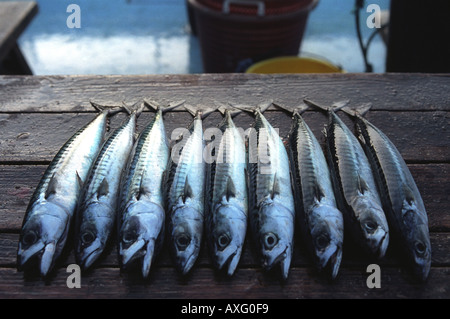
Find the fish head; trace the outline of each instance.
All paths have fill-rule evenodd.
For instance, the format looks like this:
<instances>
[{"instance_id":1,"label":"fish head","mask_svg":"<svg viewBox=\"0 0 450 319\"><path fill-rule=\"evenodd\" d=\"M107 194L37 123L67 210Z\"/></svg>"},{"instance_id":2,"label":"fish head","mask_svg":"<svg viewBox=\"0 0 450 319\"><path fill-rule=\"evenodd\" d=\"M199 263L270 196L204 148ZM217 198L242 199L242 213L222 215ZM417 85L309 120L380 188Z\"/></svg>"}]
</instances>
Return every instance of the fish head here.
<instances>
[{"instance_id":1,"label":"fish head","mask_svg":"<svg viewBox=\"0 0 450 319\"><path fill-rule=\"evenodd\" d=\"M65 208L55 203L45 201L34 206L30 212L30 217L24 223L20 234L17 258L19 269L26 268L27 264L36 258L39 260L41 276L45 277L51 269L59 256L67 239L69 220L69 215Z\"/></svg>"},{"instance_id":2,"label":"fish head","mask_svg":"<svg viewBox=\"0 0 450 319\"><path fill-rule=\"evenodd\" d=\"M83 210L79 222L76 247L76 256L78 264L84 269L89 268L98 258L102 253L105 247L115 220L111 216L110 207L99 202L93 202Z\"/></svg>"},{"instance_id":3,"label":"fish head","mask_svg":"<svg viewBox=\"0 0 450 319\"><path fill-rule=\"evenodd\" d=\"M403 217L403 222L406 226L407 242L408 247L407 251L412 254L413 264L412 270L415 277L423 281L428 277L431 264L431 245L429 237L429 233L428 222L425 214L418 209L415 205L404 205L402 213Z\"/></svg>"},{"instance_id":4,"label":"fish head","mask_svg":"<svg viewBox=\"0 0 450 319\"><path fill-rule=\"evenodd\" d=\"M378 258L384 257L389 243L389 229L385 214L381 206L369 198L362 196L356 201L355 209L358 213L359 227L360 232L363 236L364 244L368 249L370 253Z\"/></svg>"},{"instance_id":5,"label":"fish head","mask_svg":"<svg viewBox=\"0 0 450 319\"><path fill-rule=\"evenodd\" d=\"M172 252L175 260L176 267L183 275L188 273L194 264L199 254L201 244L203 229L203 219L198 218L199 214L195 208L188 206L180 206L174 212L171 221L171 234L170 232Z\"/></svg>"},{"instance_id":6,"label":"fish head","mask_svg":"<svg viewBox=\"0 0 450 319\"><path fill-rule=\"evenodd\" d=\"M263 268L269 270L276 265L280 266L283 278L286 279L288 275L292 254L294 223L294 216L288 209L281 205L273 204L269 204L261 207L260 210L260 216L264 216L261 220L259 235L259 242L261 250Z\"/></svg>"},{"instance_id":7,"label":"fish head","mask_svg":"<svg viewBox=\"0 0 450 319\"><path fill-rule=\"evenodd\" d=\"M137 201L127 207L125 214L131 216L122 222L119 232L119 252L123 267L126 267L136 260L140 259L142 263L142 274L144 278L148 277L155 250L155 246L158 238L164 229L164 224L165 212L162 207L154 203L146 201Z\"/></svg>"},{"instance_id":8,"label":"fish head","mask_svg":"<svg viewBox=\"0 0 450 319\"><path fill-rule=\"evenodd\" d=\"M209 243L211 248L214 261L219 269L221 269L225 266L228 266L227 273L230 277L234 273L241 255L246 233L247 225L246 215L242 211L241 209L233 205L221 205L215 210L214 224L212 227L210 239Z\"/></svg>"},{"instance_id":9,"label":"fish head","mask_svg":"<svg viewBox=\"0 0 450 319\"><path fill-rule=\"evenodd\" d=\"M319 269L324 270L330 274L332 279L336 277L339 269L342 257L344 227L342 213L337 208L327 205L317 205L312 209L309 220L310 228L311 241L314 253Z\"/></svg>"}]
</instances>

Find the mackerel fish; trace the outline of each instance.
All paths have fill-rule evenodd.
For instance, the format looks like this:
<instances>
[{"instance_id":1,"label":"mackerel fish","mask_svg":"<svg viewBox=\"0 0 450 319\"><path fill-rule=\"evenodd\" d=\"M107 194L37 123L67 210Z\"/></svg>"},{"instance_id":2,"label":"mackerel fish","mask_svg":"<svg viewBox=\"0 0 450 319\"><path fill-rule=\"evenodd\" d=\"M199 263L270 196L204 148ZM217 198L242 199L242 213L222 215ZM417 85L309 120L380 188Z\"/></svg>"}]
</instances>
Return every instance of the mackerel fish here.
<instances>
[{"instance_id":1,"label":"mackerel fish","mask_svg":"<svg viewBox=\"0 0 450 319\"><path fill-rule=\"evenodd\" d=\"M120 209L118 218L119 252L121 259L121 265L123 269L127 267L135 261L139 260L143 278L148 277L152 261L159 252L163 243L164 235L166 201L163 189L163 183L170 155L169 143L166 135L162 109L158 108L154 117L142 131L133 148L122 184Z\"/></svg>"},{"instance_id":2,"label":"mackerel fish","mask_svg":"<svg viewBox=\"0 0 450 319\"><path fill-rule=\"evenodd\" d=\"M197 111L194 116L193 120L187 129L183 129L171 150L171 160L169 161L167 185L168 217L168 228L167 232L170 239L170 248L176 268L184 275L188 273L191 269L198 257L202 241L204 224L204 213L205 179L206 169L203 157L204 143L202 123L202 112Z\"/></svg>"},{"instance_id":3,"label":"mackerel fish","mask_svg":"<svg viewBox=\"0 0 450 319\"><path fill-rule=\"evenodd\" d=\"M300 226L300 230L307 245L319 270L327 271L332 279L336 277L341 263L344 234L344 222L342 213L337 207L328 165L320 144L298 110L294 110L292 126L289 135L289 151L295 198L297 220Z\"/></svg>"},{"instance_id":4,"label":"mackerel fish","mask_svg":"<svg viewBox=\"0 0 450 319\"><path fill-rule=\"evenodd\" d=\"M102 254L114 228L115 224L120 181L122 173L133 145L136 123L136 112L132 112L120 127L111 134L103 145L101 150L91 170L88 180L84 186L77 210L76 217L76 235L75 252L77 263L84 269L89 268L98 258Z\"/></svg>"},{"instance_id":5,"label":"mackerel fish","mask_svg":"<svg viewBox=\"0 0 450 319\"><path fill-rule=\"evenodd\" d=\"M260 109L256 109L254 125L249 134L248 139L249 213L249 223L255 242L262 257L262 268L269 270L276 265L280 266L283 279L287 279L292 256L295 219L295 207L290 175L289 162L287 151L279 135L263 115Z\"/></svg>"},{"instance_id":6,"label":"mackerel fish","mask_svg":"<svg viewBox=\"0 0 450 319\"><path fill-rule=\"evenodd\" d=\"M374 257L381 258L385 255L389 241L389 228L374 178L370 164L358 140L341 119L337 116L332 108L326 108L328 113L328 126L326 130L327 152L334 189L338 207L343 214L345 226L350 232L355 242L359 244L364 250ZM308 105L318 106L305 100Z\"/></svg>"},{"instance_id":7,"label":"mackerel fish","mask_svg":"<svg viewBox=\"0 0 450 319\"><path fill-rule=\"evenodd\" d=\"M87 180L89 172L92 166L104 140L109 112L105 109L89 123L75 133L63 146L58 152L47 168L34 193L27 208L23 222L18 246L17 261L19 270L27 267L34 260L38 260L41 275L45 277L51 270L64 248L76 208L77 202L83 182Z\"/></svg>"},{"instance_id":8,"label":"mackerel fish","mask_svg":"<svg viewBox=\"0 0 450 319\"><path fill-rule=\"evenodd\" d=\"M415 182L403 158L395 146L385 134L362 116L356 115L356 123L359 137L371 163L379 189L384 209L394 236L406 257L406 262L411 266L413 274L417 279L425 281L429 274L431 263L431 247L429 235L428 218L423 201Z\"/></svg>"},{"instance_id":9,"label":"mackerel fish","mask_svg":"<svg viewBox=\"0 0 450 319\"><path fill-rule=\"evenodd\" d=\"M207 165L206 200L206 233L209 250L215 265L219 269L227 267L227 273L230 277L235 271L240 259L245 239L247 229L248 203L246 169L246 148L244 139L241 133L235 125L232 119L231 111L227 108L224 112L224 118L219 127L221 135L219 141L214 141L215 150L215 159Z\"/></svg>"}]
</instances>

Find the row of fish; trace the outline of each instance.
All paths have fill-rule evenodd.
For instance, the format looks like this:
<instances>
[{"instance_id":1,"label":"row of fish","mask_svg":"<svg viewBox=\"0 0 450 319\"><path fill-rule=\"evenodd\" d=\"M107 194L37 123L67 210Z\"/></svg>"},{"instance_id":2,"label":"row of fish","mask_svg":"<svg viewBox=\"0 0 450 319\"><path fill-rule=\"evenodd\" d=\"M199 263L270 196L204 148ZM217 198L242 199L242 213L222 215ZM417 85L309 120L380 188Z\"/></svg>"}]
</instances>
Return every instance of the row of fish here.
<instances>
[{"instance_id":1,"label":"row of fish","mask_svg":"<svg viewBox=\"0 0 450 319\"><path fill-rule=\"evenodd\" d=\"M189 110L194 118L189 127L181 132L170 148L163 120L163 112L172 108L155 107L156 115L135 140L136 121L143 108L131 110L127 120L104 141L107 119L118 110L104 108L95 119L75 134L61 149L50 164L31 199L25 215L18 246L18 265L20 269L37 260L41 274L46 277L66 244L72 221L75 225L75 254L80 267L89 268L103 252L116 225L118 235L120 262L124 269L136 263L140 265L143 277L148 277L153 258L160 252L166 237L175 265L183 275L188 273L196 261L204 235L215 266L232 275L238 265L248 228L260 253L262 267L267 270L278 265L283 278L287 278L293 253L294 231L296 222L318 269L335 279L341 263L345 228L362 249L374 257L383 258L393 235L417 279L425 280L429 274L431 255L427 216L419 191L400 153L383 133L355 111L340 107L355 119L358 137L338 118L333 107L325 108L306 100L304 109L285 109L292 114L292 124L287 146L264 116L262 108L248 109L256 118L246 140L233 122L233 111L221 108L223 119L218 128L221 134L219 139L207 145L202 126L203 112ZM328 113L325 152L301 115L311 105ZM206 149L215 160L205 162L204 155Z\"/></svg>"}]
</instances>

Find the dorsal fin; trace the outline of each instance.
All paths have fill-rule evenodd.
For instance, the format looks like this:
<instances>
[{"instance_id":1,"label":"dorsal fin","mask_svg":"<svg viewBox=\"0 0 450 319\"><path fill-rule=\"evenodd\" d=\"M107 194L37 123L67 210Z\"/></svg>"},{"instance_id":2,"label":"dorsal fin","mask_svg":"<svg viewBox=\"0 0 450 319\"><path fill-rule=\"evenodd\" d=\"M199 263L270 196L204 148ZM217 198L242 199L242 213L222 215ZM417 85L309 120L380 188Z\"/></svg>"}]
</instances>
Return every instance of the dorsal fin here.
<instances>
[{"instance_id":1,"label":"dorsal fin","mask_svg":"<svg viewBox=\"0 0 450 319\"><path fill-rule=\"evenodd\" d=\"M97 198L100 198L102 196L107 196L109 192L109 185L107 181L106 177L105 177L100 184L98 189L97 190Z\"/></svg>"},{"instance_id":2,"label":"dorsal fin","mask_svg":"<svg viewBox=\"0 0 450 319\"><path fill-rule=\"evenodd\" d=\"M136 197L137 200L140 200L141 198L141 196L146 195L144 194L148 193L147 189L145 188L143 183L144 179L143 177L145 173L145 169L144 171L141 176L142 176L140 182L138 193Z\"/></svg>"},{"instance_id":3,"label":"dorsal fin","mask_svg":"<svg viewBox=\"0 0 450 319\"><path fill-rule=\"evenodd\" d=\"M182 197L183 202L186 202L187 198L192 198L194 194L188 180L188 176L186 176L185 184L184 187L184 191Z\"/></svg>"},{"instance_id":4,"label":"dorsal fin","mask_svg":"<svg viewBox=\"0 0 450 319\"><path fill-rule=\"evenodd\" d=\"M360 116L361 117L363 116L371 109L372 105L370 102L369 103L365 103L357 107L353 107L347 106L342 107L341 110L352 117L356 117Z\"/></svg>"},{"instance_id":5,"label":"dorsal fin","mask_svg":"<svg viewBox=\"0 0 450 319\"><path fill-rule=\"evenodd\" d=\"M275 196L281 194L281 190L279 180L277 177L277 174L274 175L274 180L271 192L271 199L274 199Z\"/></svg>"},{"instance_id":6,"label":"dorsal fin","mask_svg":"<svg viewBox=\"0 0 450 319\"><path fill-rule=\"evenodd\" d=\"M55 178L55 174L57 173L54 173L50 179L48 185L47 189L45 193L45 199L46 199L51 195L56 193L57 187L57 179Z\"/></svg>"},{"instance_id":7,"label":"dorsal fin","mask_svg":"<svg viewBox=\"0 0 450 319\"><path fill-rule=\"evenodd\" d=\"M236 197L236 189L233 181L231 177L228 177L227 184L226 192L226 196L227 202L230 198L235 197Z\"/></svg>"},{"instance_id":8,"label":"dorsal fin","mask_svg":"<svg viewBox=\"0 0 450 319\"><path fill-rule=\"evenodd\" d=\"M76 175L78 190L79 190L83 187L84 183L82 179L79 175L78 171L76 171Z\"/></svg>"},{"instance_id":9,"label":"dorsal fin","mask_svg":"<svg viewBox=\"0 0 450 319\"><path fill-rule=\"evenodd\" d=\"M414 193L408 185L404 184L403 183L403 187L402 187L405 194L405 198L408 203L408 204L412 205L415 201L415 198Z\"/></svg>"},{"instance_id":10,"label":"dorsal fin","mask_svg":"<svg viewBox=\"0 0 450 319\"><path fill-rule=\"evenodd\" d=\"M367 190L368 192L369 188L367 184L363 178L358 174L357 177L358 189L361 194L364 194Z\"/></svg>"},{"instance_id":11,"label":"dorsal fin","mask_svg":"<svg viewBox=\"0 0 450 319\"><path fill-rule=\"evenodd\" d=\"M315 183L314 184L314 196L316 199L316 200L320 202L323 197L325 197L323 190L317 182Z\"/></svg>"},{"instance_id":12,"label":"dorsal fin","mask_svg":"<svg viewBox=\"0 0 450 319\"><path fill-rule=\"evenodd\" d=\"M144 105L152 109L157 112L157 111L161 111L161 113L164 113L175 109L181 106L185 103L185 100L179 101L171 105L171 103L167 104L166 106L162 106L158 103L152 100L148 100L144 99L143 101Z\"/></svg>"}]
</instances>

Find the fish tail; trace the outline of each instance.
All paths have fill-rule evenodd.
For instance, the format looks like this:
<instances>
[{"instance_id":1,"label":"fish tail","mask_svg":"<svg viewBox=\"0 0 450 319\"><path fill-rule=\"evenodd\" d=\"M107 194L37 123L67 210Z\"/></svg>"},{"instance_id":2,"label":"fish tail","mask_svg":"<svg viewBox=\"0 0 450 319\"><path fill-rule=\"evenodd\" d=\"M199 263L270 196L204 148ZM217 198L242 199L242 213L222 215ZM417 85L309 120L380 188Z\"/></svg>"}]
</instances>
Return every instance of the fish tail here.
<instances>
[{"instance_id":1,"label":"fish tail","mask_svg":"<svg viewBox=\"0 0 450 319\"><path fill-rule=\"evenodd\" d=\"M151 109L156 112L161 111L161 113L165 113L172 110L176 109L184 104L185 104L185 100L179 101L171 105L170 103L166 106L162 106L162 105L152 100L150 100L144 99L143 103L144 105L145 106Z\"/></svg>"},{"instance_id":2,"label":"fish tail","mask_svg":"<svg viewBox=\"0 0 450 319\"><path fill-rule=\"evenodd\" d=\"M330 106L325 106L317 103L308 99L304 99L305 104L307 105L323 111L325 112L329 112L331 111L335 112L340 110L344 108L350 102L349 100L345 100L337 102L335 102Z\"/></svg>"}]
</instances>

